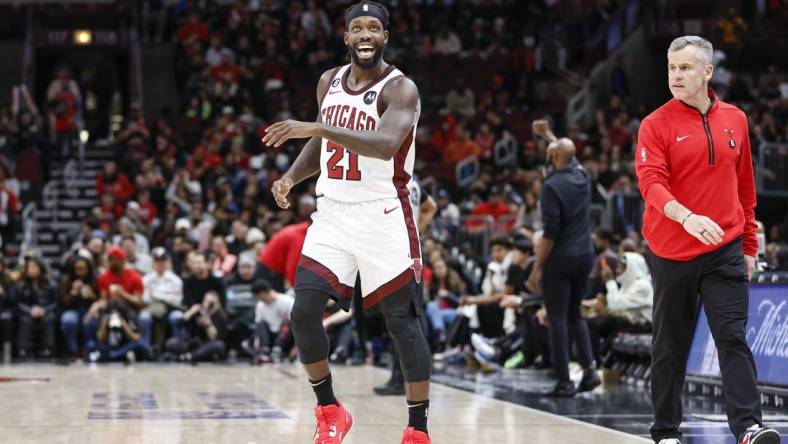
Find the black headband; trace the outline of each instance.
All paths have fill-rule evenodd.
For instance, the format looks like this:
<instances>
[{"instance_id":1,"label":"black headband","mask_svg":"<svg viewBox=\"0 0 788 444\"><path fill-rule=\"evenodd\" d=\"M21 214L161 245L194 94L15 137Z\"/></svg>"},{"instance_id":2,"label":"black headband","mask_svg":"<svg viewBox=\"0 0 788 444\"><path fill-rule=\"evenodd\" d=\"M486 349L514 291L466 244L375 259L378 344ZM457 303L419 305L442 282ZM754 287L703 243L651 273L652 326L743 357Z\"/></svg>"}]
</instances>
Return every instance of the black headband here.
<instances>
[{"instance_id":1,"label":"black headband","mask_svg":"<svg viewBox=\"0 0 788 444\"><path fill-rule=\"evenodd\" d=\"M346 21L347 25L356 18L363 16L368 16L376 18L383 24L384 29L389 27L385 15L385 11L378 5L366 3L360 3L351 7L346 14Z\"/></svg>"}]
</instances>

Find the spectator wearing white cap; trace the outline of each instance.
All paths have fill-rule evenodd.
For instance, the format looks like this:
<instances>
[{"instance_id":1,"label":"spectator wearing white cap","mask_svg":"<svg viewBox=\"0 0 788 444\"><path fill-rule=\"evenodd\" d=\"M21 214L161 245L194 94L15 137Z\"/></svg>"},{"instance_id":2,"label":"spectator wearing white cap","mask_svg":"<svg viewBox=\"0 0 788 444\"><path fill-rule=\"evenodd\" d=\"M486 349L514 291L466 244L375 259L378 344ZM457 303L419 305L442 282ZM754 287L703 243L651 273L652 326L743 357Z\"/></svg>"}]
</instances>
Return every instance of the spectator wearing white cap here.
<instances>
[{"instance_id":1,"label":"spectator wearing white cap","mask_svg":"<svg viewBox=\"0 0 788 444\"><path fill-rule=\"evenodd\" d=\"M152 250L153 262L152 270L143 276L144 291L143 295L144 311L149 312L154 321L153 344L161 345L165 338L164 326L169 326L170 336L183 336L178 326L178 322L183 316L181 304L183 296L183 283L180 277L171 271L170 256L163 247L157 247Z\"/></svg>"},{"instance_id":2,"label":"spectator wearing white cap","mask_svg":"<svg viewBox=\"0 0 788 444\"><path fill-rule=\"evenodd\" d=\"M190 231L192 229L192 225L188 218L180 218L176 220L175 224L175 228L176 232L181 233Z\"/></svg>"},{"instance_id":3,"label":"spectator wearing white cap","mask_svg":"<svg viewBox=\"0 0 788 444\"><path fill-rule=\"evenodd\" d=\"M247 248L245 251L249 251L253 252L256 258L260 252L265 244L265 234L258 227L253 227L248 230L246 237L246 242Z\"/></svg>"}]
</instances>

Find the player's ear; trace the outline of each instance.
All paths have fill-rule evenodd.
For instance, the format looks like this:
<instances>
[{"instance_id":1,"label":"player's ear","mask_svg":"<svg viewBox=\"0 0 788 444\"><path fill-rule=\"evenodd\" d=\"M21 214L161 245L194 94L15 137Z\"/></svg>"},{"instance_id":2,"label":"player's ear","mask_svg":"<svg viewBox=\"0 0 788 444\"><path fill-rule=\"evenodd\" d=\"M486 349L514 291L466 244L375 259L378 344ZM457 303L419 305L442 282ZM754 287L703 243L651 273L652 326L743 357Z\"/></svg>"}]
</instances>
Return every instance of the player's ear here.
<instances>
[{"instance_id":1,"label":"player's ear","mask_svg":"<svg viewBox=\"0 0 788 444\"><path fill-rule=\"evenodd\" d=\"M389 39L389 32L388 30L384 30L384 44L387 44Z\"/></svg>"},{"instance_id":2,"label":"player's ear","mask_svg":"<svg viewBox=\"0 0 788 444\"><path fill-rule=\"evenodd\" d=\"M343 35L343 40L345 45L348 46L348 33L346 30Z\"/></svg>"}]
</instances>

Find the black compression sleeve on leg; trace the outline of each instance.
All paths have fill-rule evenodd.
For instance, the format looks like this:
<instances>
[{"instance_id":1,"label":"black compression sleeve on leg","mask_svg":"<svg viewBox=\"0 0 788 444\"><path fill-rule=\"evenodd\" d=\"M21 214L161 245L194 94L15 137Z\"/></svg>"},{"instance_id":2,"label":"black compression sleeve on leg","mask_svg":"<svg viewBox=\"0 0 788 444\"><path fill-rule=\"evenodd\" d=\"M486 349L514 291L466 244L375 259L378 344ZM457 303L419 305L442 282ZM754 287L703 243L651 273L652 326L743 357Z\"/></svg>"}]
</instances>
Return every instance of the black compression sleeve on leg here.
<instances>
[{"instance_id":1,"label":"black compression sleeve on leg","mask_svg":"<svg viewBox=\"0 0 788 444\"><path fill-rule=\"evenodd\" d=\"M388 331L399 355L403 374L406 382L416 382L429 380L431 371L431 354L428 343L421 326L420 319L423 315L415 306L418 300L414 291L416 282L412 282L382 299L380 308L385 320Z\"/></svg>"},{"instance_id":2,"label":"black compression sleeve on leg","mask_svg":"<svg viewBox=\"0 0 788 444\"><path fill-rule=\"evenodd\" d=\"M304 364L310 364L327 359L329 352L329 340L322 323L322 316L324 308L329 297L325 292L307 289L300 289L296 291L295 301L291 313L292 329L300 360Z\"/></svg>"}]
</instances>

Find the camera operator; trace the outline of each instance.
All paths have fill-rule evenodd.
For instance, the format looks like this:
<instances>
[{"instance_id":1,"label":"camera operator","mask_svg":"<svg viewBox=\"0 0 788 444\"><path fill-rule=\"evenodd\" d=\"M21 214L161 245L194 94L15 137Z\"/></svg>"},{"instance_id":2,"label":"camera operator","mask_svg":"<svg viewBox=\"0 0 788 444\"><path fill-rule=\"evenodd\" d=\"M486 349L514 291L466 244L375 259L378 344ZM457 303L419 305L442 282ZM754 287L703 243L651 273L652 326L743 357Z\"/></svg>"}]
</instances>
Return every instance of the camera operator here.
<instances>
[{"instance_id":1,"label":"camera operator","mask_svg":"<svg viewBox=\"0 0 788 444\"><path fill-rule=\"evenodd\" d=\"M141 340L141 335L137 326L134 321L137 315L117 299L108 301L105 308L100 310L100 318L96 341L88 341L89 358L92 363L101 360L117 360L124 357L127 363L134 363L138 355L144 355L148 349Z\"/></svg>"},{"instance_id":2,"label":"camera operator","mask_svg":"<svg viewBox=\"0 0 788 444\"><path fill-rule=\"evenodd\" d=\"M204 297L201 304L194 304L184 313L181 324L188 333L185 338L175 337L166 340L165 348L171 357L175 356L181 362L192 362L218 360L224 357L226 348L224 340L227 328L227 316L222 307L219 296L215 291L209 291Z\"/></svg>"}]
</instances>

